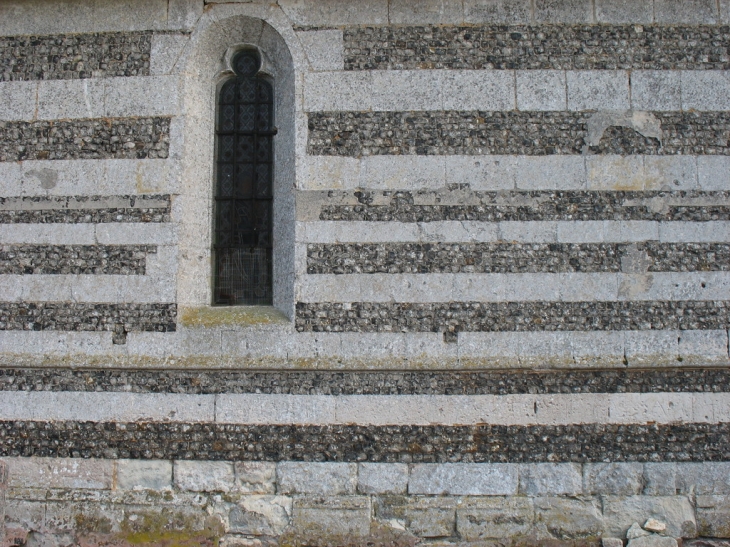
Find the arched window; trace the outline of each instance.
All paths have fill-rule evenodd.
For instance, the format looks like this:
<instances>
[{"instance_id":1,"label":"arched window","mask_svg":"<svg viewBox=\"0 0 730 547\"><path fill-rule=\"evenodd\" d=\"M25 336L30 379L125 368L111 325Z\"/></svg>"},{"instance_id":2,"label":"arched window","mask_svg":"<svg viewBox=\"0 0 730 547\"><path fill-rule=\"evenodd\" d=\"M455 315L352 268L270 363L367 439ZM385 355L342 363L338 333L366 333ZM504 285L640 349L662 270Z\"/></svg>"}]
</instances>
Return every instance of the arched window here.
<instances>
[{"instance_id":1,"label":"arched window","mask_svg":"<svg viewBox=\"0 0 730 547\"><path fill-rule=\"evenodd\" d=\"M274 96L272 85L258 75L261 63L258 53L252 50L245 50L236 54L231 64L236 76L223 83L218 96L218 115L216 132L217 186L215 197L215 225L214 254L215 272L214 303L230 305L271 305L273 300L272 265L273 137L276 132L273 122Z\"/></svg>"}]
</instances>

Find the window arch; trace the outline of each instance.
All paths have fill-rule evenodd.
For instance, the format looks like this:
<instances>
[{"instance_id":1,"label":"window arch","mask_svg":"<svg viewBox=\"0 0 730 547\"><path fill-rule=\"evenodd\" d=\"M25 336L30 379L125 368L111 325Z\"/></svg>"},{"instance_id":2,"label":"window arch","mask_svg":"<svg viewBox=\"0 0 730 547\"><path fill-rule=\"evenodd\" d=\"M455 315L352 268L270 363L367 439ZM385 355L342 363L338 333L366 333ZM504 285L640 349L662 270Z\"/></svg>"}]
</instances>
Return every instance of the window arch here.
<instances>
[{"instance_id":1,"label":"window arch","mask_svg":"<svg viewBox=\"0 0 730 547\"><path fill-rule=\"evenodd\" d=\"M273 158L273 136L277 133L274 124L274 90L272 84L259 75L262 60L256 50L242 50L235 55L231 63L235 76L224 82L218 93L218 111L216 131L216 171L214 261L215 267L214 304L272 305L273 301Z\"/></svg>"}]
</instances>

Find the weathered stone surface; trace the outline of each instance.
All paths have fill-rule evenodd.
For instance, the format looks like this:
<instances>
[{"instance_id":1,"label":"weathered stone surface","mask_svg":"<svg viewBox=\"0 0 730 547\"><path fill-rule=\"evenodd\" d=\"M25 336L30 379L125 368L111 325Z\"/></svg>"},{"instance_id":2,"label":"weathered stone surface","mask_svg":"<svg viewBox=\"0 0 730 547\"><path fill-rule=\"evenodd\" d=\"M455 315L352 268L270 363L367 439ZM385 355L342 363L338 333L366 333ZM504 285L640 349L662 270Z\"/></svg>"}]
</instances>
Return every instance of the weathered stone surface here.
<instances>
[{"instance_id":1,"label":"weathered stone surface","mask_svg":"<svg viewBox=\"0 0 730 547\"><path fill-rule=\"evenodd\" d=\"M249 494L271 494L275 492L276 486L276 464L272 462L234 462L234 468L236 479L236 490Z\"/></svg>"},{"instance_id":2,"label":"weathered stone surface","mask_svg":"<svg viewBox=\"0 0 730 547\"><path fill-rule=\"evenodd\" d=\"M164 460L117 460L117 488L122 489L141 489L160 490L172 488L172 462Z\"/></svg>"},{"instance_id":3,"label":"weathered stone surface","mask_svg":"<svg viewBox=\"0 0 730 547\"><path fill-rule=\"evenodd\" d=\"M697 527L693 507L687 498L682 496L638 496L620 497L606 496L604 499L603 512L605 519L607 533L616 536L623 536L632 523L650 518L655 518L668 523L666 534L673 537L697 537Z\"/></svg>"},{"instance_id":4,"label":"weathered stone surface","mask_svg":"<svg viewBox=\"0 0 730 547\"><path fill-rule=\"evenodd\" d=\"M177 487L186 490L204 492L227 492L232 490L235 486L235 480L233 464L226 462L204 461L192 461L180 460L174 462L174 482Z\"/></svg>"},{"instance_id":5,"label":"weathered stone surface","mask_svg":"<svg viewBox=\"0 0 730 547\"><path fill-rule=\"evenodd\" d=\"M367 494L403 494L407 491L409 473L407 464L387 463L360 463L358 466L358 491Z\"/></svg>"},{"instance_id":6,"label":"weathered stone surface","mask_svg":"<svg viewBox=\"0 0 730 547\"><path fill-rule=\"evenodd\" d=\"M109 460L70 458L17 458L6 458L8 481L8 487L13 488L60 488L83 489L111 489L113 482L113 470L114 462Z\"/></svg>"},{"instance_id":7,"label":"weathered stone surface","mask_svg":"<svg viewBox=\"0 0 730 547\"><path fill-rule=\"evenodd\" d=\"M312 463L284 462L277 465L278 493L295 494L293 493L325 495L331 496L343 494L354 494L357 486L357 465L350 463Z\"/></svg>"},{"instance_id":8,"label":"weathered stone surface","mask_svg":"<svg viewBox=\"0 0 730 547\"><path fill-rule=\"evenodd\" d=\"M513 497L509 498L495 498L467 499L456 508L456 528L460 537L469 541L473 541L491 538L497 539L506 538L512 538L529 535L534 524L535 514L532 500L521 497Z\"/></svg>"},{"instance_id":9,"label":"weathered stone surface","mask_svg":"<svg viewBox=\"0 0 730 547\"><path fill-rule=\"evenodd\" d=\"M544 530L552 536L562 539L570 539L600 536L605 528L604 518L596 501L553 497L534 499L536 525Z\"/></svg>"},{"instance_id":10,"label":"weathered stone surface","mask_svg":"<svg viewBox=\"0 0 730 547\"><path fill-rule=\"evenodd\" d=\"M652 463L648 462L644 464L644 479L645 485L643 494L648 495L655 495L664 496L677 494L677 478L678 464L666 462L658 463Z\"/></svg>"},{"instance_id":11,"label":"weathered stone surface","mask_svg":"<svg viewBox=\"0 0 730 547\"><path fill-rule=\"evenodd\" d=\"M584 465L583 470L584 489L586 494L602 494L631 495L640 494L643 486L643 464L637 463L598 463Z\"/></svg>"},{"instance_id":12,"label":"weathered stone surface","mask_svg":"<svg viewBox=\"0 0 730 547\"><path fill-rule=\"evenodd\" d=\"M618 538L602 538L601 541L601 546L604 547L624 547L624 544L622 539Z\"/></svg>"},{"instance_id":13,"label":"weathered stone surface","mask_svg":"<svg viewBox=\"0 0 730 547\"><path fill-rule=\"evenodd\" d=\"M513 465L493 464L446 464L422 464L414 465L411 469L408 490L410 494L420 494L441 495L445 494L460 495L507 495L517 493L518 477L517 467Z\"/></svg>"},{"instance_id":14,"label":"weathered stone surface","mask_svg":"<svg viewBox=\"0 0 730 547\"><path fill-rule=\"evenodd\" d=\"M529 495L576 495L582 492L581 466L574 464L557 464L545 463L541 464L520 466L520 492Z\"/></svg>"},{"instance_id":15,"label":"weathered stone surface","mask_svg":"<svg viewBox=\"0 0 730 547\"><path fill-rule=\"evenodd\" d=\"M672 537L669 537L653 534L648 536L632 539L628 542L627 547L677 547L678 543L676 539Z\"/></svg>"},{"instance_id":16,"label":"weathered stone surface","mask_svg":"<svg viewBox=\"0 0 730 547\"><path fill-rule=\"evenodd\" d=\"M650 518L644 523L643 528L651 532L655 532L657 533L666 531L666 523L663 522L656 519Z\"/></svg>"},{"instance_id":17,"label":"weathered stone surface","mask_svg":"<svg viewBox=\"0 0 730 547\"><path fill-rule=\"evenodd\" d=\"M335 536L351 536L360 537L367 536L370 531L370 517L371 511L370 498L366 497L306 497L295 499L294 504L292 521L295 533L302 537L325 538Z\"/></svg>"},{"instance_id":18,"label":"weathered stone surface","mask_svg":"<svg viewBox=\"0 0 730 547\"><path fill-rule=\"evenodd\" d=\"M630 540L651 535L648 531L644 530L638 523L633 523L629 529L626 533L626 538Z\"/></svg>"},{"instance_id":19,"label":"weathered stone surface","mask_svg":"<svg viewBox=\"0 0 730 547\"><path fill-rule=\"evenodd\" d=\"M730 538L730 496L712 496L698 495L696 499L696 507L698 534L702 536L720 538Z\"/></svg>"},{"instance_id":20,"label":"weathered stone surface","mask_svg":"<svg viewBox=\"0 0 730 547\"><path fill-rule=\"evenodd\" d=\"M682 467L682 472L677 474L677 486L679 493L692 495L730 494L730 462L703 462L687 464Z\"/></svg>"},{"instance_id":21,"label":"weathered stone surface","mask_svg":"<svg viewBox=\"0 0 730 547\"><path fill-rule=\"evenodd\" d=\"M291 498L282 496L260 496L256 495L243 497L237 506L229 514L230 529L233 532L257 536L263 535L268 536L276 536L282 534L289 524L292 512L293 503Z\"/></svg>"},{"instance_id":22,"label":"weathered stone surface","mask_svg":"<svg viewBox=\"0 0 730 547\"><path fill-rule=\"evenodd\" d=\"M416 536L425 537L448 537L454 535L456 516L456 498L450 497L389 496L375 498L375 516L382 521L395 520L404 522L407 529Z\"/></svg>"}]
</instances>

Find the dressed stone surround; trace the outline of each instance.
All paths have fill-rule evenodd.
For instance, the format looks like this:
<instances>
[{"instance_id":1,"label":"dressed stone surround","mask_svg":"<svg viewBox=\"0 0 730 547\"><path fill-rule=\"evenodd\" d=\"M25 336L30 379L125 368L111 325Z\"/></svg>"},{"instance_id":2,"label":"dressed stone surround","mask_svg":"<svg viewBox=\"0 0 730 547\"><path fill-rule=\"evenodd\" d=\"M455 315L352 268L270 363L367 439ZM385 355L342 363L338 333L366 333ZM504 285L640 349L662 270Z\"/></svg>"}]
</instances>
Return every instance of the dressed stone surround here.
<instances>
[{"instance_id":1,"label":"dressed stone surround","mask_svg":"<svg viewBox=\"0 0 730 547\"><path fill-rule=\"evenodd\" d=\"M357 546L593 547L615 545L633 523L655 518L667 524L666 538L635 539L664 546L726 547L730 530L730 5L724 0L337 0L149 0L76 2L0 0L0 519L4 546ZM272 307L212 307L216 92L231 74L231 60L241 48L258 50L275 96Z\"/></svg>"}]
</instances>

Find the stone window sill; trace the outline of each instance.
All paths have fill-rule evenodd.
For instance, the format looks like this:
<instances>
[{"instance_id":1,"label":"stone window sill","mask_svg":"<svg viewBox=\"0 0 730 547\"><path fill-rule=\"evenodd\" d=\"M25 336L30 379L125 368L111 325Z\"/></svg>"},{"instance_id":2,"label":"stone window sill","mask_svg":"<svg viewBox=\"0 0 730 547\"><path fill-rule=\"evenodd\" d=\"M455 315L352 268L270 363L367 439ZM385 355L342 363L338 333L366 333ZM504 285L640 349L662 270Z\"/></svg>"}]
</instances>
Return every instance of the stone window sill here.
<instances>
[{"instance_id":1,"label":"stone window sill","mask_svg":"<svg viewBox=\"0 0 730 547\"><path fill-rule=\"evenodd\" d=\"M180 308L178 318L179 325L190 328L208 328L260 326L267 325L289 325L290 321L282 312L271 306L244 306L220 307L206 306L204 307L192 307Z\"/></svg>"}]
</instances>

